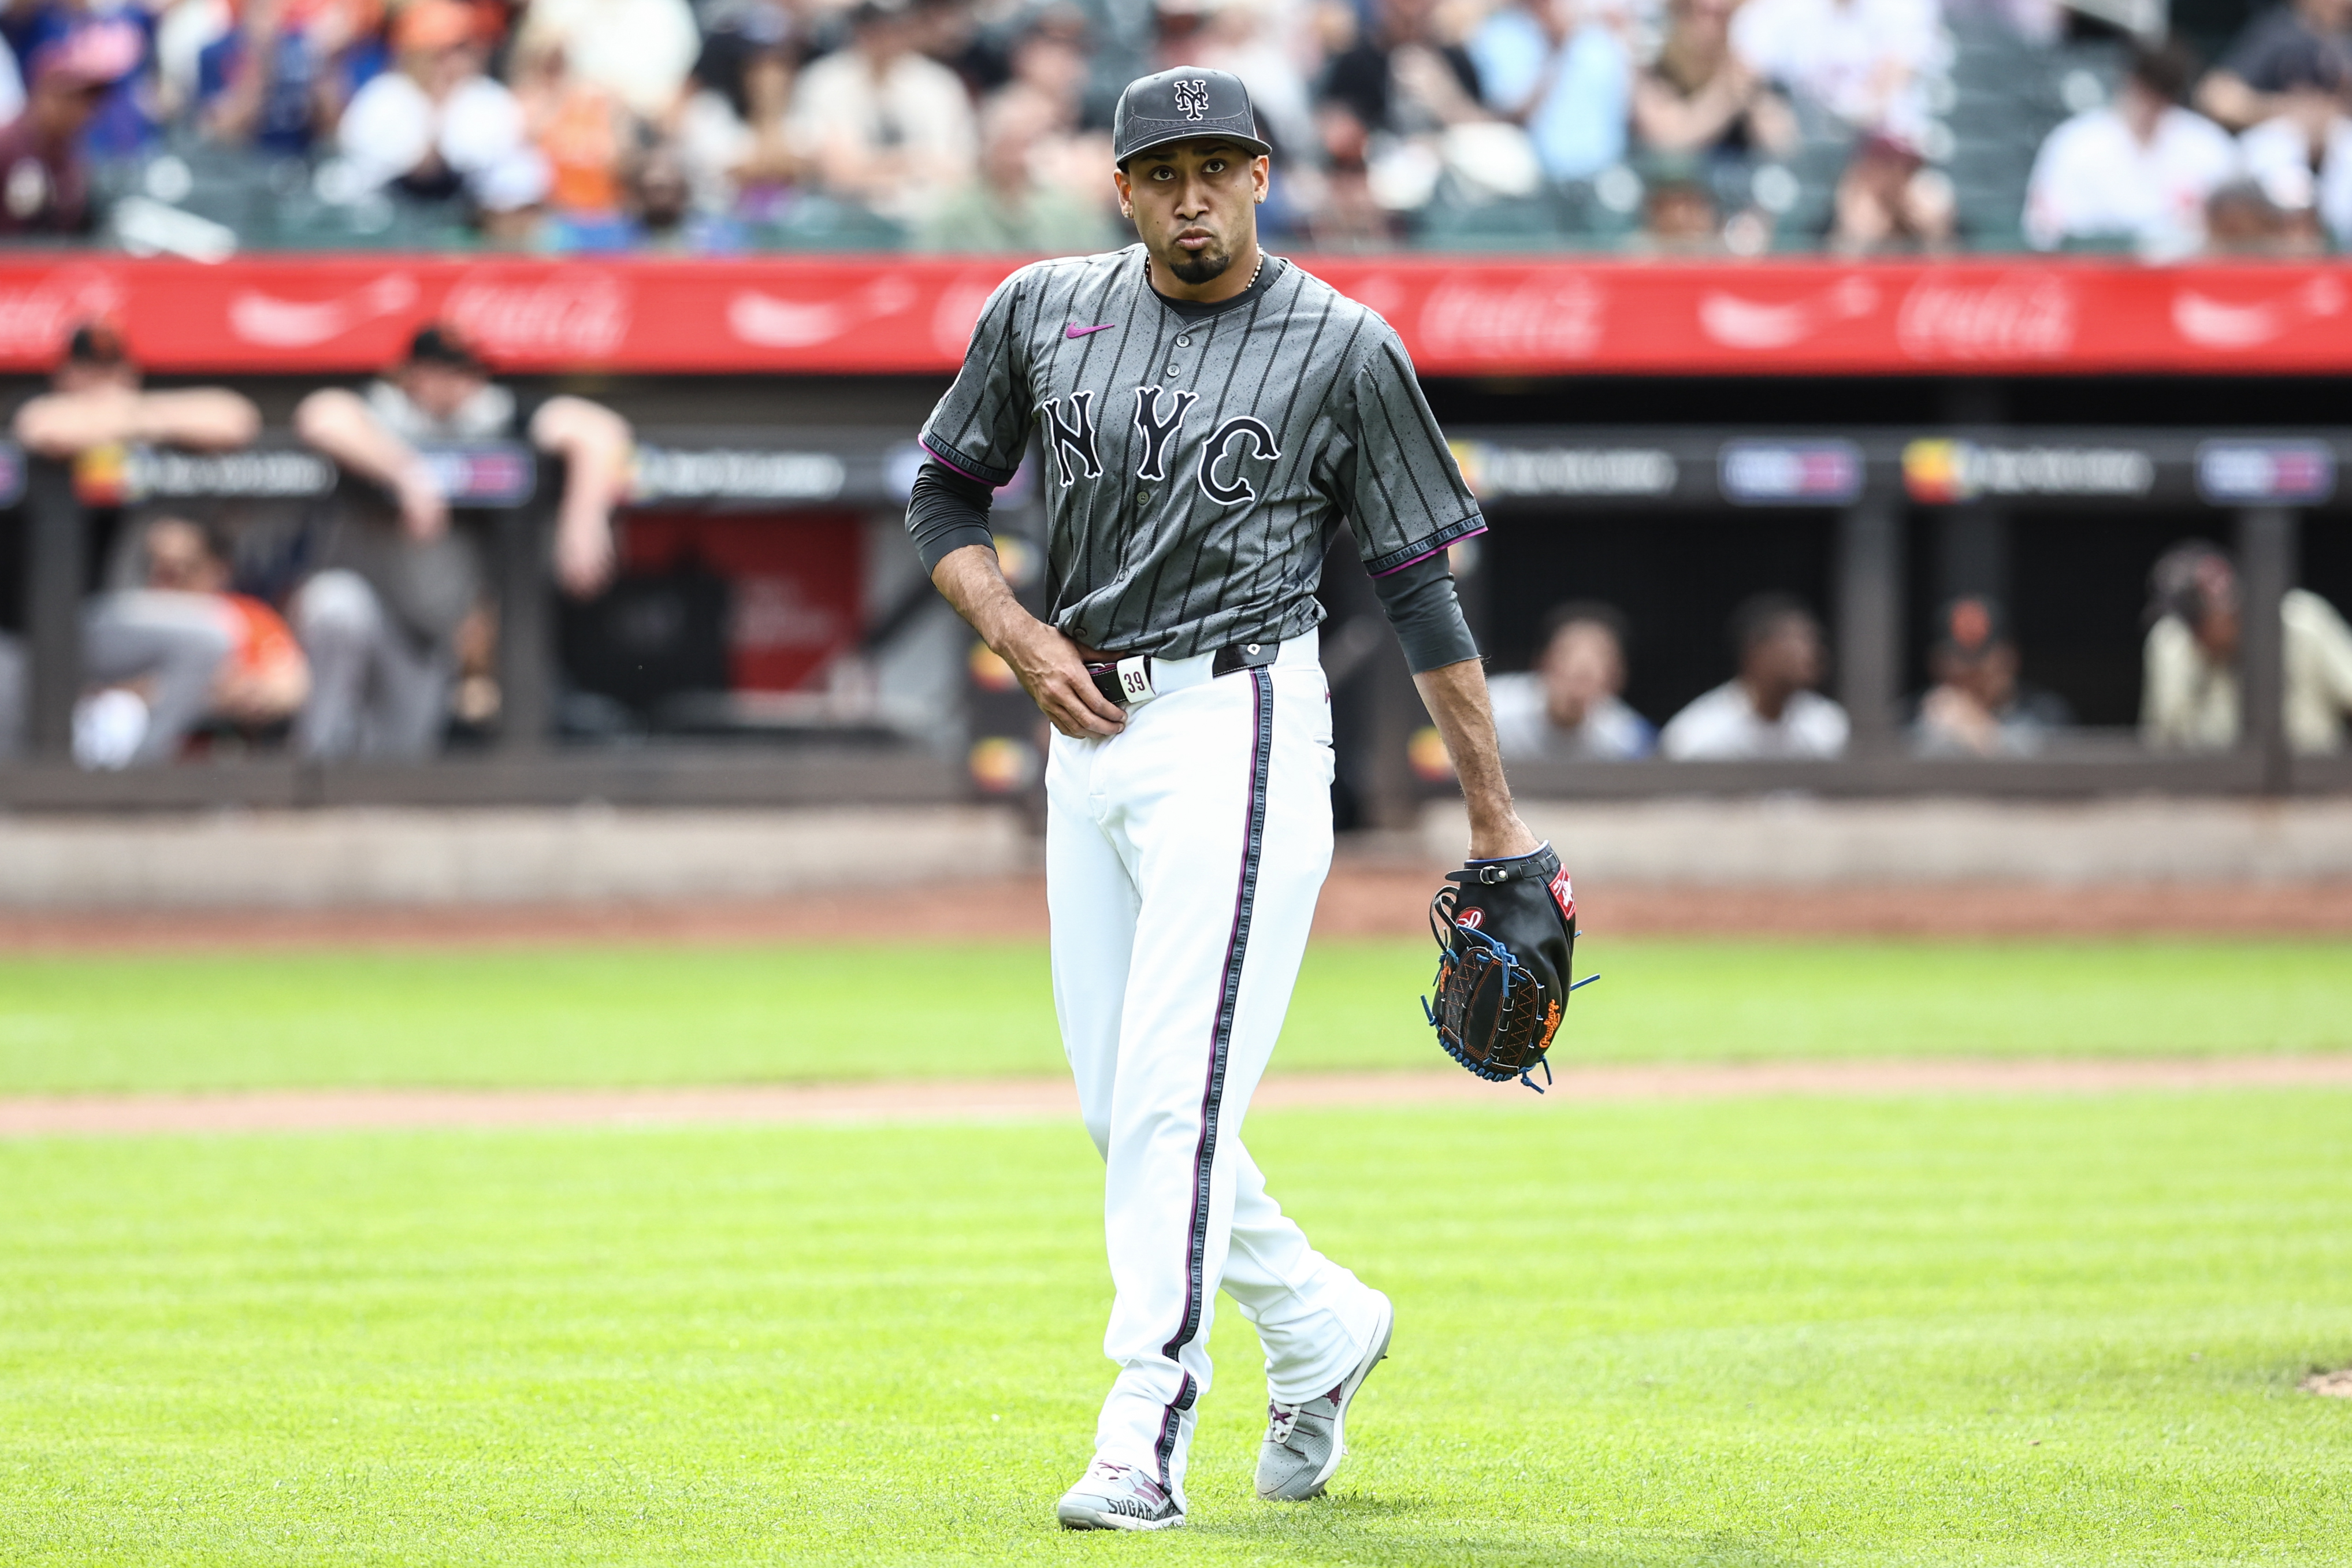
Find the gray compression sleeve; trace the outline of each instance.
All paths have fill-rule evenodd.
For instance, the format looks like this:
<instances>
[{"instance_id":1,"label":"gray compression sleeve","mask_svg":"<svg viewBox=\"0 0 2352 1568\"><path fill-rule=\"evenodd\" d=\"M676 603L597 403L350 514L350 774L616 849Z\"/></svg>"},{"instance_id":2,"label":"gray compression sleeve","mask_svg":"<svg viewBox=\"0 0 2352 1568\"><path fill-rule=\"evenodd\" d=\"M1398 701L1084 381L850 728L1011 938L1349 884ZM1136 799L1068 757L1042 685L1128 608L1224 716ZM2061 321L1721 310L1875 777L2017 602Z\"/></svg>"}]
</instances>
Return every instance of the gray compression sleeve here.
<instances>
[{"instance_id":1,"label":"gray compression sleeve","mask_svg":"<svg viewBox=\"0 0 2352 1568\"><path fill-rule=\"evenodd\" d=\"M1373 585L1402 643L1412 671L1418 673L1479 657L1479 651L1464 617L1444 553L1439 551L1424 560L1373 579Z\"/></svg>"},{"instance_id":2,"label":"gray compression sleeve","mask_svg":"<svg viewBox=\"0 0 2352 1568\"><path fill-rule=\"evenodd\" d=\"M935 460L926 460L920 467L909 496L907 525L927 574L936 569L938 563L953 551L973 543L993 547L993 533L989 521L993 492L989 487L951 470Z\"/></svg>"}]
</instances>

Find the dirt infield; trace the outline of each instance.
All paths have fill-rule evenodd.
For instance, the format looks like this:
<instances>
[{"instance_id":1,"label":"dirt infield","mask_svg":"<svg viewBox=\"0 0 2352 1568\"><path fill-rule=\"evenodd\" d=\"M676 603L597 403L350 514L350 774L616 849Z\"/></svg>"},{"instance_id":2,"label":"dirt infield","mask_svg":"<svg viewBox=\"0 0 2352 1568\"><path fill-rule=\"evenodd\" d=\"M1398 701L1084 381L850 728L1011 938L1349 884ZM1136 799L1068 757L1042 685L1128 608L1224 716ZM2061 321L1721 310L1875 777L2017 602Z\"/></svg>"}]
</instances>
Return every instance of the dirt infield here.
<instances>
[{"instance_id":1,"label":"dirt infield","mask_svg":"<svg viewBox=\"0 0 2352 1568\"><path fill-rule=\"evenodd\" d=\"M989 1121L1075 1116L1076 1094L1064 1078L898 1084L615 1089L420 1089L275 1090L185 1095L0 1099L0 1138L528 1127ZM1540 1100L1516 1085L1492 1085L1455 1071L1277 1075L1264 1081L1251 1103L1255 1110L1450 1103L1533 1110L1554 1104L1790 1096L2089 1094L2139 1090L2188 1092L2240 1088L2352 1088L2352 1057L2312 1056L2170 1061L1889 1061L1587 1067L1566 1068Z\"/></svg>"},{"instance_id":2,"label":"dirt infield","mask_svg":"<svg viewBox=\"0 0 2352 1568\"><path fill-rule=\"evenodd\" d=\"M1047 925L1042 877L1023 877L920 888L814 893L788 900L730 903L107 911L0 915L0 953L394 946L435 948L589 942L758 942L849 939L1013 939L1043 937ZM1583 885L1579 890L1587 931L1604 935L1888 935L1934 937L2150 934L2352 934L2352 883L2049 887L1968 885L1898 888L1714 889ZM1325 888L1315 929L1323 936L1422 934L1437 867L1341 863Z\"/></svg>"}]
</instances>

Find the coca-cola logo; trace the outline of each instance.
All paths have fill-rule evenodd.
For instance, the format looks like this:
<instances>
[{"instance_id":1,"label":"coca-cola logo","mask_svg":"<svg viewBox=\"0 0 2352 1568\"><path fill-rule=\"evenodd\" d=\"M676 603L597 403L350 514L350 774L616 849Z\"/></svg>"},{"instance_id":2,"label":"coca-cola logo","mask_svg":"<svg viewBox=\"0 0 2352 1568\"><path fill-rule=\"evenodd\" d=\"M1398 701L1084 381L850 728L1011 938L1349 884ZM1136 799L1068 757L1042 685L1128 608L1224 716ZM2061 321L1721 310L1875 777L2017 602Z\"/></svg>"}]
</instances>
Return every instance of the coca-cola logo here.
<instances>
[{"instance_id":1,"label":"coca-cola logo","mask_svg":"<svg viewBox=\"0 0 2352 1568\"><path fill-rule=\"evenodd\" d=\"M92 266L69 266L42 274L32 282L0 287L0 359L46 365L58 354L68 335L79 324L119 315L124 300L121 287L110 274Z\"/></svg>"},{"instance_id":2,"label":"coca-cola logo","mask_svg":"<svg viewBox=\"0 0 2352 1568\"><path fill-rule=\"evenodd\" d=\"M446 297L442 314L482 355L493 361L592 361L610 358L625 341L633 318L633 289L624 278L611 273L568 268L538 276L515 276L485 271L462 276Z\"/></svg>"},{"instance_id":3,"label":"coca-cola logo","mask_svg":"<svg viewBox=\"0 0 2352 1568\"><path fill-rule=\"evenodd\" d=\"M2049 272L2017 272L1988 281L1956 281L1932 276L1924 279L1907 294L1898 312L1895 333L1902 351L1913 360L1940 362L2043 360L2065 357L2075 342L2079 310L2074 288Z\"/></svg>"},{"instance_id":4,"label":"coca-cola logo","mask_svg":"<svg viewBox=\"0 0 2352 1568\"><path fill-rule=\"evenodd\" d=\"M1434 286L1418 318L1419 350L1433 357L1500 363L1590 359L1598 350L1604 325L1605 292L1596 281L1580 273L1541 275L1511 279L1463 271L1445 276Z\"/></svg>"}]
</instances>

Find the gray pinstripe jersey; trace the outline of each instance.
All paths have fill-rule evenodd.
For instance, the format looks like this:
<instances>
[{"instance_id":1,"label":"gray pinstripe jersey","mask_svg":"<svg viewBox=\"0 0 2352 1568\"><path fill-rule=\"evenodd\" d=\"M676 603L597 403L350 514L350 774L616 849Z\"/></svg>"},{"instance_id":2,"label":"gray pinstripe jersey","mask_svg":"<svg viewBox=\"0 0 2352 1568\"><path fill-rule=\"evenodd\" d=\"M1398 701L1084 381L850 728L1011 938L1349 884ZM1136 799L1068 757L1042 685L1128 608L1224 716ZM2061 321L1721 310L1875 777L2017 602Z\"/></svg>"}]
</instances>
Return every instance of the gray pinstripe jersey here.
<instances>
[{"instance_id":1,"label":"gray pinstripe jersey","mask_svg":"<svg viewBox=\"0 0 2352 1568\"><path fill-rule=\"evenodd\" d=\"M1097 649L1184 657L1254 637L1286 638L1317 625L1322 612L1314 598L1328 524L1344 516L1372 574L1399 570L1485 528L1395 332L1378 315L1277 258L1265 262L1276 276L1237 304L1207 318L1180 315L1150 287L1140 245L1116 253L1034 264L1013 275L986 302L958 378L923 428L922 442L940 461L992 486L1009 481L1034 427L1045 445L1050 619L1073 639Z\"/></svg>"}]
</instances>

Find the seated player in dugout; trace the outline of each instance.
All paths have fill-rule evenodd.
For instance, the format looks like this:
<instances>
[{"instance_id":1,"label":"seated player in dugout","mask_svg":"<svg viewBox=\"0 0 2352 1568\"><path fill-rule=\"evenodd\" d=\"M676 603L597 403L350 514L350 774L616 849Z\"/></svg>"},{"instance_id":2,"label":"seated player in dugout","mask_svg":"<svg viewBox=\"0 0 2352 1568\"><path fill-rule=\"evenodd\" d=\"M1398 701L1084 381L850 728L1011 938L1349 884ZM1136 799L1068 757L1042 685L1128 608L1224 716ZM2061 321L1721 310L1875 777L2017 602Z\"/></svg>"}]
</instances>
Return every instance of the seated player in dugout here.
<instances>
[{"instance_id":1,"label":"seated player in dugout","mask_svg":"<svg viewBox=\"0 0 2352 1568\"><path fill-rule=\"evenodd\" d=\"M1666 723L1659 737L1659 751L1674 760L1724 761L1836 757L1843 753L1849 737L1850 721L1841 705L1817 692L1828 661L1820 623L1801 602L1782 594L1754 595L1734 610L1727 634L1738 671L1731 679L1693 700Z\"/></svg>"},{"instance_id":2,"label":"seated player in dugout","mask_svg":"<svg viewBox=\"0 0 2352 1568\"><path fill-rule=\"evenodd\" d=\"M467 718L486 721L496 711L490 676L495 633L483 549L452 524L450 507L419 447L444 443L519 440L563 459L565 475L552 549L557 586L575 598L592 597L610 582L615 563L611 512L625 496L633 435L618 414L577 396L557 395L531 406L493 379L488 367L453 329L429 325L416 333L404 361L360 392L331 386L308 395L295 412L296 433L362 484L344 487L338 514L312 552L318 568L292 597L291 618L313 668L313 692L294 730L298 750L309 757L411 760L432 754L453 713L461 672L467 677Z\"/></svg>"},{"instance_id":3,"label":"seated player in dugout","mask_svg":"<svg viewBox=\"0 0 2352 1568\"><path fill-rule=\"evenodd\" d=\"M1095 1433L1092 1462L1055 1508L1069 1529L1162 1529L1183 1523L1188 1449L1212 1372L1207 1348L1218 1290L1232 1297L1265 1348L1270 1415L1255 1474L1258 1497L1284 1503L1320 1495L1342 1461L1349 1403L1391 1342L1390 1299L1315 1248L1273 1199L1238 1135L1248 1100L1272 1056L1332 850L1330 694L1317 655L1323 542L1345 520L1456 767L1470 820L1470 851L1498 883L1544 874L1564 904L1566 878L1517 816L1505 783L1479 652L1458 606L1445 549L1486 529L1394 331L1375 313L1260 247L1255 223L1271 169L1244 84L1229 73L1188 67L1131 82L1114 110L1112 180L1141 242L1116 252L1037 263L1014 273L983 306L959 376L927 423L908 526L933 582L1017 676L1054 727L1046 772L1048 893L1055 1007L1088 1131L1106 1162L1106 1234L1116 1296L1104 1348L1118 1369ZM992 490L1011 480L1034 430L1045 436L1050 601L1041 620L1021 607L1000 570L988 520Z\"/></svg>"},{"instance_id":4,"label":"seated player in dugout","mask_svg":"<svg viewBox=\"0 0 2352 1568\"><path fill-rule=\"evenodd\" d=\"M1508 761L1622 760L1647 756L1655 747L1654 727L1622 700L1627 676L1628 623L1613 606L1594 601L1573 601L1555 607L1547 616L1535 668L1490 678L1493 708L1503 756Z\"/></svg>"},{"instance_id":5,"label":"seated player in dugout","mask_svg":"<svg viewBox=\"0 0 2352 1568\"><path fill-rule=\"evenodd\" d=\"M1934 683L1919 699L1911 723L1912 750L1923 756L2011 756L2033 754L2072 724L2072 713L2061 698L2021 682L2021 656L1999 602L1985 595L1957 596L1945 606L1928 661Z\"/></svg>"},{"instance_id":6,"label":"seated player in dugout","mask_svg":"<svg viewBox=\"0 0 2352 1568\"><path fill-rule=\"evenodd\" d=\"M110 768L172 759L201 730L211 742L267 740L299 710L310 689L308 665L289 629L275 609L259 598L236 591L229 542L217 528L169 513L138 525L131 542L137 584L97 595L86 608L83 625L85 674L91 685L77 711L75 751L85 767Z\"/></svg>"},{"instance_id":7,"label":"seated player in dugout","mask_svg":"<svg viewBox=\"0 0 2352 1568\"><path fill-rule=\"evenodd\" d=\"M30 453L70 463L90 450L114 446L167 446L202 451L227 450L249 445L260 433L261 416L252 402L231 390L205 387L154 391L145 389L142 370L130 354L121 333L112 325L98 321L75 328L50 378L50 389L24 404L12 422L16 438Z\"/></svg>"},{"instance_id":8,"label":"seated player in dugout","mask_svg":"<svg viewBox=\"0 0 2352 1568\"><path fill-rule=\"evenodd\" d=\"M261 429L260 415L251 401L221 387L150 391L120 331L107 322L89 322L72 330L46 390L19 407L11 425L16 440L29 454L69 464L112 447L163 446L198 451L234 449L251 444ZM83 661L93 698L105 689L137 684L163 700L160 710L143 710L140 722L110 732L130 737L126 744L77 747L83 754L110 765L169 762L188 725L196 721L223 644L205 617L162 617L147 624L127 624L119 605L93 599L83 609ZM0 635L0 759L16 754L24 745L29 695L18 604L0 606L10 624ZM104 540L92 555L105 556Z\"/></svg>"}]
</instances>

